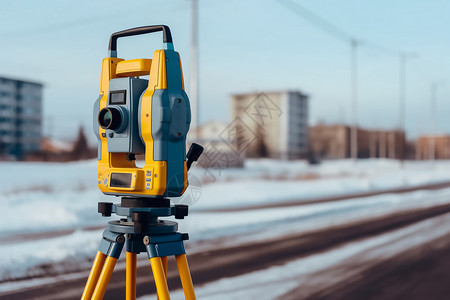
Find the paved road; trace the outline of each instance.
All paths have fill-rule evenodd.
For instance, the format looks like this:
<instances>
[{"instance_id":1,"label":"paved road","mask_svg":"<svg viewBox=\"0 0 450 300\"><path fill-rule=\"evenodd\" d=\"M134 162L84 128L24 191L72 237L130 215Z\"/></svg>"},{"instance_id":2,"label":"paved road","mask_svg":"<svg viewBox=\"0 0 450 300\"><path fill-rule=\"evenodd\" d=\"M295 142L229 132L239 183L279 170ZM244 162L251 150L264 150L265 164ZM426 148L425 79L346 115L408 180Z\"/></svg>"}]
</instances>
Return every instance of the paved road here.
<instances>
[{"instance_id":1,"label":"paved road","mask_svg":"<svg viewBox=\"0 0 450 300\"><path fill-rule=\"evenodd\" d=\"M357 222L323 230L273 239L262 242L256 242L232 247L216 249L193 254L188 257L190 263L193 280L196 285L212 282L221 278L235 276L281 264L360 239L378 235L396 229L408 226L420 221L450 213L450 203L429 208L412 210ZM0 299L79 299L86 279L75 279L14 292L4 295L0 295ZM313 299L319 298L330 299L330 293L343 296L335 299L367 299L371 297L355 297L364 292L366 296L371 294L365 290L367 287L365 281L362 281L351 290L347 290L345 285L333 287L321 294L317 294ZM125 270L116 270L110 282L105 299L125 299ZM138 272L137 292L138 296L154 292L154 283L151 278L149 263L139 265ZM174 267L175 263L169 259L169 271L168 276L169 288L173 289L180 288L181 285ZM384 286L382 280L375 276L372 280L369 275L368 283L380 283L380 286ZM398 263L408 267L408 263ZM404 268L404 274L408 274L408 270ZM395 299L414 299L401 297ZM387 266L394 266L387 262ZM294 295L292 299L298 299ZM396 271L395 267L392 271Z\"/></svg>"}]
</instances>

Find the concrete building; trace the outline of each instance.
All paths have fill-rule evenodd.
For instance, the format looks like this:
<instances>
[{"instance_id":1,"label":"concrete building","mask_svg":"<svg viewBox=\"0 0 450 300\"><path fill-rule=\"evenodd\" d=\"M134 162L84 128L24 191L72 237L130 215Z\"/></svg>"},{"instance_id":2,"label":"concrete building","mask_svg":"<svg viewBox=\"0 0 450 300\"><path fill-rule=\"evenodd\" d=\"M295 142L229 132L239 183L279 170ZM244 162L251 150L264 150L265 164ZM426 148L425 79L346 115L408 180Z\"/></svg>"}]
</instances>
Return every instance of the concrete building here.
<instances>
[{"instance_id":1,"label":"concrete building","mask_svg":"<svg viewBox=\"0 0 450 300\"><path fill-rule=\"evenodd\" d=\"M357 138L361 138L363 142L368 143L368 151L364 148L362 148L360 153L361 157L366 157L364 152L368 153L367 157L374 158L404 159L411 156L407 151L406 140L406 136L404 131L398 130L361 130Z\"/></svg>"},{"instance_id":2,"label":"concrete building","mask_svg":"<svg viewBox=\"0 0 450 300\"><path fill-rule=\"evenodd\" d=\"M417 138L416 151L416 159L418 160L450 159L450 135L424 135Z\"/></svg>"},{"instance_id":3,"label":"concrete building","mask_svg":"<svg viewBox=\"0 0 450 300\"><path fill-rule=\"evenodd\" d=\"M225 137L229 142L233 144L236 152L247 157L268 157L286 159L293 159L306 157L308 150L308 96L298 91L283 91L279 92L255 93L232 95L232 123L228 126L229 132Z\"/></svg>"},{"instance_id":4,"label":"concrete building","mask_svg":"<svg viewBox=\"0 0 450 300\"><path fill-rule=\"evenodd\" d=\"M220 134L226 129L227 125L226 123L221 121L216 120L213 120L206 122L198 127L198 135L197 139L202 142L208 141L207 142L213 141L218 143L223 142L221 138L220 139Z\"/></svg>"},{"instance_id":5,"label":"concrete building","mask_svg":"<svg viewBox=\"0 0 450 300\"><path fill-rule=\"evenodd\" d=\"M222 134L227 131L228 124L220 121L213 120L205 123L199 126L197 132L197 137L196 142L201 144L204 148L204 151L199 160L199 165L205 168L216 168L225 169L235 167L243 167L243 158L236 153L233 148L233 145L228 144L225 139L221 138Z\"/></svg>"},{"instance_id":6,"label":"concrete building","mask_svg":"<svg viewBox=\"0 0 450 300\"><path fill-rule=\"evenodd\" d=\"M313 155L318 158L323 159L335 159L346 158L350 156L350 127L343 125L316 125L309 128L309 132L310 150Z\"/></svg>"},{"instance_id":7,"label":"concrete building","mask_svg":"<svg viewBox=\"0 0 450 300\"><path fill-rule=\"evenodd\" d=\"M29 153L35 152L40 150L42 134L42 84L39 83L0 77L0 157L4 159L23 159Z\"/></svg>"},{"instance_id":8,"label":"concrete building","mask_svg":"<svg viewBox=\"0 0 450 300\"><path fill-rule=\"evenodd\" d=\"M405 158L406 152L406 147L405 132L396 130L389 131L377 130L368 130L358 128L357 132L358 138L358 158L385 158L398 159ZM310 127L310 138L311 152L315 157L323 159L329 159L350 158L350 144L351 130L349 126L343 125L328 125L320 124Z\"/></svg>"}]
</instances>

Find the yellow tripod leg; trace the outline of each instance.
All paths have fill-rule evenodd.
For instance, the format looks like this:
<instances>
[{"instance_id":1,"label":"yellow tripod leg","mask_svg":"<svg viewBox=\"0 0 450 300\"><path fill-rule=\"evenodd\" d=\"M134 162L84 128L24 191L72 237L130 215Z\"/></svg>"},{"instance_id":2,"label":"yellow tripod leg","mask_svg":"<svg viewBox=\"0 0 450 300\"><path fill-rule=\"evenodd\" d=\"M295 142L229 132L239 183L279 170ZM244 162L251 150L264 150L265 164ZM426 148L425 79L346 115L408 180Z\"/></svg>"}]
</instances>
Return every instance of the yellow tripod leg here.
<instances>
[{"instance_id":1,"label":"yellow tripod leg","mask_svg":"<svg viewBox=\"0 0 450 300\"><path fill-rule=\"evenodd\" d=\"M150 260L156 286L158 299L163 300L170 300L169 292L168 289L167 282L161 257L151 257Z\"/></svg>"},{"instance_id":2,"label":"yellow tripod leg","mask_svg":"<svg viewBox=\"0 0 450 300\"><path fill-rule=\"evenodd\" d=\"M93 265L90 272L85 288L81 298L81 300L90 300L94 291L96 285L103 267L106 257L107 256L99 251L98 251L94 260Z\"/></svg>"},{"instance_id":3,"label":"yellow tripod leg","mask_svg":"<svg viewBox=\"0 0 450 300\"><path fill-rule=\"evenodd\" d=\"M166 279L167 281L167 257L161 257L163 268ZM157 300L160 300L158 294L157 296Z\"/></svg>"},{"instance_id":4,"label":"yellow tripod leg","mask_svg":"<svg viewBox=\"0 0 450 300\"><path fill-rule=\"evenodd\" d=\"M96 286L93 294L92 299L96 300L100 300L103 299L108 284L117 261L117 259L112 257L108 256L105 263L101 273L99 277L99 280Z\"/></svg>"},{"instance_id":5,"label":"yellow tripod leg","mask_svg":"<svg viewBox=\"0 0 450 300\"><path fill-rule=\"evenodd\" d=\"M196 298L190 273L187 261L186 254L181 254L183 255L177 255L176 258L177 265L182 285L186 300L195 300Z\"/></svg>"},{"instance_id":6,"label":"yellow tripod leg","mask_svg":"<svg viewBox=\"0 0 450 300\"><path fill-rule=\"evenodd\" d=\"M136 298L136 260L137 256L136 253L128 252L126 254L126 300L135 300Z\"/></svg>"}]
</instances>

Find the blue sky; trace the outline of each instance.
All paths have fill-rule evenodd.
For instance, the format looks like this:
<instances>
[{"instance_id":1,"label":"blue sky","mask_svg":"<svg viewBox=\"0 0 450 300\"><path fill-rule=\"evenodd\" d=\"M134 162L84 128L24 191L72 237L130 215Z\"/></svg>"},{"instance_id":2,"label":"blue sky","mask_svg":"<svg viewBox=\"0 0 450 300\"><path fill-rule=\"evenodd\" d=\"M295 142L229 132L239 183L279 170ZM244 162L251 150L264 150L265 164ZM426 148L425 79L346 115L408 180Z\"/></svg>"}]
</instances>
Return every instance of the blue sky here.
<instances>
[{"instance_id":1,"label":"blue sky","mask_svg":"<svg viewBox=\"0 0 450 300\"><path fill-rule=\"evenodd\" d=\"M327 123L350 122L350 48L348 44L318 29L274 0L223 1L213 0L199 0L200 106L201 123L213 119L230 121L230 95L236 93L269 90L298 89L311 96L310 123L322 121ZM92 137L92 106L98 93L101 60L107 55L107 46L110 34L116 31L143 25L164 24L171 26L175 49L181 53L187 87L189 82L190 0L154 1L3 1L0 13L0 75L22 78L43 82L45 86L44 132L58 138L73 138L80 123ZM418 57L408 62L406 126L410 137L432 130L430 118L431 83L435 81L445 82L438 89L437 131L450 133L450 123L447 118L450 113L450 34L450 2L443 0L362 1L350 0L294 0L353 36L364 41L375 43L397 52L404 51L416 53ZM392 128L398 125L399 71L399 59L397 55L387 54L369 47L361 47L359 54L359 122L363 127ZM118 49L119 57L128 58L151 57L154 50L161 47L161 35L149 35L119 40Z\"/></svg>"}]
</instances>

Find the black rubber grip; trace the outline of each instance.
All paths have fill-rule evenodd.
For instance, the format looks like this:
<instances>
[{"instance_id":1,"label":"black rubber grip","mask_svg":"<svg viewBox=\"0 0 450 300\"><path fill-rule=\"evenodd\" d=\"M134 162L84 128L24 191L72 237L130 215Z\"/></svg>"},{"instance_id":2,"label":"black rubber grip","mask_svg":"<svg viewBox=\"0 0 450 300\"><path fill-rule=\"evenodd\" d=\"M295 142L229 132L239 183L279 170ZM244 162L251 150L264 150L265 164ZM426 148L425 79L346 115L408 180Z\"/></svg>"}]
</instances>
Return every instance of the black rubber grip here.
<instances>
[{"instance_id":1,"label":"black rubber grip","mask_svg":"<svg viewBox=\"0 0 450 300\"><path fill-rule=\"evenodd\" d=\"M117 39L120 37L124 37L144 34L156 32L161 31L163 32L163 43L173 43L171 33L169 27L165 25L155 25L151 26L146 26L133 28L113 33L110 38L108 50L113 51L117 51Z\"/></svg>"}]
</instances>

